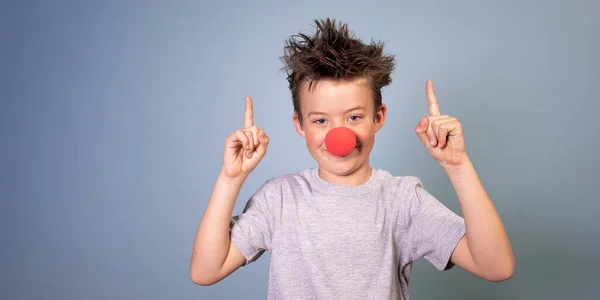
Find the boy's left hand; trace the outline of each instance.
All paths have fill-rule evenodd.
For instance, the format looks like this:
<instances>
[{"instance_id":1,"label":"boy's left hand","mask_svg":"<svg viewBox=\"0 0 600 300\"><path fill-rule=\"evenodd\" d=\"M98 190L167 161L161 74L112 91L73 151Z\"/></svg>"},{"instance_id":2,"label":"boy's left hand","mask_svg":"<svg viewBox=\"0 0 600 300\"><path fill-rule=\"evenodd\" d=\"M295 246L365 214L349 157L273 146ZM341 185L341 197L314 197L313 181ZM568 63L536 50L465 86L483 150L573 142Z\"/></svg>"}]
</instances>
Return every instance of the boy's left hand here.
<instances>
[{"instance_id":1,"label":"boy's left hand","mask_svg":"<svg viewBox=\"0 0 600 300\"><path fill-rule=\"evenodd\" d=\"M433 87L432 83L429 79L426 84L426 92L429 108L429 116L422 118L414 130L432 157L438 161L443 166L457 166L468 160L465 148L465 144L462 126L456 118L446 115L440 115L440 111Z\"/></svg>"}]
</instances>

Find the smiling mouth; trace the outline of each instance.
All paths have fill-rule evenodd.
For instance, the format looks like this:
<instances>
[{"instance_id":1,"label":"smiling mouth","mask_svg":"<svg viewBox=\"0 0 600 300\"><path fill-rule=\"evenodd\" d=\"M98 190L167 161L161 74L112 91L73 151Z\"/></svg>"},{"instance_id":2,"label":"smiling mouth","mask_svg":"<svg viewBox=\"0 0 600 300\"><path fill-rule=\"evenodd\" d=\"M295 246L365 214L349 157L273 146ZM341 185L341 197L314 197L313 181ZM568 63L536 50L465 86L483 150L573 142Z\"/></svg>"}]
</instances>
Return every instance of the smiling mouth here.
<instances>
[{"instance_id":1,"label":"smiling mouth","mask_svg":"<svg viewBox=\"0 0 600 300\"><path fill-rule=\"evenodd\" d=\"M357 149L361 147L363 145L359 142L358 141L353 149ZM329 153L328 149L326 147L324 150Z\"/></svg>"}]
</instances>

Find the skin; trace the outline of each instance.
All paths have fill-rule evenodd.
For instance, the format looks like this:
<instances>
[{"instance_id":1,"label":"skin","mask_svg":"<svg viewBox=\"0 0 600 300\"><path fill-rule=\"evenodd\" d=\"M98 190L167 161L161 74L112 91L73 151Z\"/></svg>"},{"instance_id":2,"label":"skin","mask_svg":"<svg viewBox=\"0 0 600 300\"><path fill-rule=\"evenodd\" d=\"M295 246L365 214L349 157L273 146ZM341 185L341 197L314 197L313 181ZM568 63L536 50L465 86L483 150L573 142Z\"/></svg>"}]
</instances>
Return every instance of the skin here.
<instances>
[{"instance_id":1,"label":"skin","mask_svg":"<svg viewBox=\"0 0 600 300\"><path fill-rule=\"evenodd\" d=\"M429 153L443 168L447 174L457 194L466 225L466 235L460 240L451 257L451 261L462 268L480 277L490 281L503 281L511 278L514 272L515 264L514 254L506 232L501 220L490 198L482 184L466 152L464 136L462 126L456 118L446 115L441 115L439 105L431 81L426 82L426 92L429 111L429 115L422 118L415 128L415 132Z\"/></svg>"},{"instance_id":2,"label":"skin","mask_svg":"<svg viewBox=\"0 0 600 300\"><path fill-rule=\"evenodd\" d=\"M317 83L314 90L309 90L306 86L301 92L300 110L303 114L301 123L297 112L293 116L293 120L296 130L306 141L307 149L318 164L320 177L332 183L345 186L362 184L368 180L371 174L371 168L369 164L369 157L375 141L375 134L384 124L387 110L384 104L375 112L372 93L365 79L350 81L341 81L323 80ZM357 139L357 146L352 153L344 157L338 157L329 153L325 146L325 136L332 128L344 126L354 131Z\"/></svg>"},{"instance_id":3,"label":"skin","mask_svg":"<svg viewBox=\"0 0 600 300\"><path fill-rule=\"evenodd\" d=\"M301 92L300 110L302 118L295 113L292 119L297 132L306 140L307 149L318 164L320 177L334 184L346 186L360 185L368 180L371 174L369 156L374 144L376 132L385 124L387 109L385 105L375 110L372 93L365 79L342 81L322 80L310 91L306 85ZM484 189L466 152L462 126L456 118L441 114L431 81L425 83L429 115L422 118L415 128L415 132L428 152L442 167L449 177L457 194L465 221L466 233L452 253L451 262L488 281L501 281L509 279L514 271L514 258L509 240L500 218L491 200ZM244 181L265 155L269 140L263 130L254 124L252 100L247 96L244 128L231 133L226 140L222 170L218 177L212 194L198 229L194 243L190 265L191 281L201 285L209 285L219 282L244 264L245 260L229 237L229 223L234 205ZM327 152L324 141L326 134L330 129L345 125L357 135L357 145L352 153L344 157L336 157Z\"/></svg>"},{"instance_id":4,"label":"skin","mask_svg":"<svg viewBox=\"0 0 600 300\"><path fill-rule=\"evenodd\" d=\"M244 182L248 176L256 167L266 153L269 140L263 129L258 127L254 124L252 99L247 96L243 129L230 133L225 142L225 146L222 169L216 181L212 194L197 231L193 247L190 265L190 275L193 282L200 285L211 285L220 281L239 268L245 263L245 259L230 239L229 230L229 224L235 202Z\"/></svg>"}]
</instances>

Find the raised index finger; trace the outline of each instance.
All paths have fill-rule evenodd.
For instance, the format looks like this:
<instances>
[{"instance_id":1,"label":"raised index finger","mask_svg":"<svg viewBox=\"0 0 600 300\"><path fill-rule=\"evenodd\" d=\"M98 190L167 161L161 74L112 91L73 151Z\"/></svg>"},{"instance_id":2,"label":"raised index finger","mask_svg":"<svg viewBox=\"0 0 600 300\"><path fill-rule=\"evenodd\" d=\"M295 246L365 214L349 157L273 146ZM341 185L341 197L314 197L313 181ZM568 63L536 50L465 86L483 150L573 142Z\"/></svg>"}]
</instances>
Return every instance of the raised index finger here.
<instances>
[{"instance_id":1,"label":"raised index finger","mask_svg":"<svg viewBox=\"0 0 600 300\"><path fill-rule=\"evenodd\" d=\"M430 116L436 116L440 115L440 111L437 99L436 98L435 94L431 80L428 80L426 84L426 94L428 103L429 111Z\"/></svg>"},{"instance_id":2,"label":"raised index finger","mask_svg":"<svg viewBox=\"0 0 600 300\"><path fill-rule=\"evenodd\" d=\"M247 96L246 99L246 106L244 120L244 127L246 128L250 127L254 125L253 118L253 106L251 97Z\"/></svg>"}]
</instances>

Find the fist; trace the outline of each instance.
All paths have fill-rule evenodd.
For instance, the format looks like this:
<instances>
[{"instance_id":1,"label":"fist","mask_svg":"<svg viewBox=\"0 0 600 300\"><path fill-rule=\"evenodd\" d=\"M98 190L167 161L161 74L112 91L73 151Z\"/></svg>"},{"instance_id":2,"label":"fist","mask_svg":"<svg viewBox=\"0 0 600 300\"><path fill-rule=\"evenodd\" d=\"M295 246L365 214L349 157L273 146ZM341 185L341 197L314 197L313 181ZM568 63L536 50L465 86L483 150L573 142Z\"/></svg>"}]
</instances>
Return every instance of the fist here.
<instances>
[{"instance_id":1,"label":"fist","mask_svg":"<svg viewBox=\"0 0 600 300\"><path fill-rule=\"evenodd\" d=\"M226 140L225 145L222 173L230 179L245 179L256 167L261 160L265 156L269 139L262 128L257 127L254 123L253 116L253 105L251 97L246 97L246 107L244 119L244 128L230 133Z\"/></svg>"},{"instance_id":2,"label":"fist","mask_svg":"<svg viewBox=\"0 0 600 300\"><path fill-rule=\"evenodd\" d=\"M454 166L459 165L467 160L462 124L456 118L446 115L441 115L431 80L426 82L426 93L429 109L429 116L423 117L415 128L415 132L431 156L444 166Z\"/></svg>"}]
</instances>

